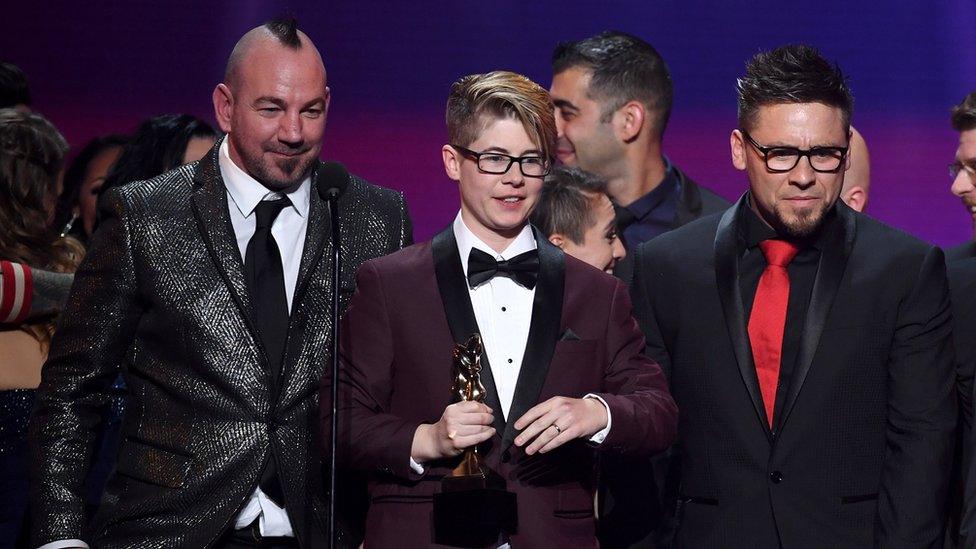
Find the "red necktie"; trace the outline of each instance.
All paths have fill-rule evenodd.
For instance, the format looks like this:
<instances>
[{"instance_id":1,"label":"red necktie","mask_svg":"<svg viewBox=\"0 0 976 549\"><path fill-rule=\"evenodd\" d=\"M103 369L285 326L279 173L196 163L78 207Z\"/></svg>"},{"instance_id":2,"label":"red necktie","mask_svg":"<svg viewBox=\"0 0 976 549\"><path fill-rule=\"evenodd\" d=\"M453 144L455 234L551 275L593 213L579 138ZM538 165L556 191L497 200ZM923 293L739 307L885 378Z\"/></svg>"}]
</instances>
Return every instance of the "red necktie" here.
<instances>
[{"instance_id":1,"label":"red necktie","mask_svg":"<svg viewBox=\"0 0 976 549\"><path fill-rule=\"evenodd\" d=\"M768 264L760 277L748 325L748 330L758 379L769 424L772 427L781 360L790 284L787 267L800 249L788 241L769 239L759 244Z\"/></svg>"}]
</instances>

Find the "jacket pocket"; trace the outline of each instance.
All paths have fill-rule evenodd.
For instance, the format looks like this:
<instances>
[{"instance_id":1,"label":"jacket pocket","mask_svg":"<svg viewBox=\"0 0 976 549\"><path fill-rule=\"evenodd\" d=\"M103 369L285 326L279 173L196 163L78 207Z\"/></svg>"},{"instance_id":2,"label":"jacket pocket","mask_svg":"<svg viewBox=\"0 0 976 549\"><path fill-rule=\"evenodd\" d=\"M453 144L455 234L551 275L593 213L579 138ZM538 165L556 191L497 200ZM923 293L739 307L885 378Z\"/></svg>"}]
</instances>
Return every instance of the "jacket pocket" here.
<instances>
[{"instance_id":1,"label":"jacket pocket","mask_svg":"<svg viewBox=\"0 0 976 549\"><path fill-rule=\"evenodd\" d=\"M557 495L557 505L553 512L554 516L558 518L578 519L585 518L594 519L593 496L587 490L580 488L569 488L567 489L559 489Z\"/></svg>"},{"instance_id":2,"label":"jacket pocket","mask_svg":"<svg viewBox=\"0 0 976 549\"><path fill-rule=\"evenodd\" d=\"M841 497L841 505L850 504L871 501L876 501L878 498L878 493L873 493L869 494L848 496Z\"/></svg>"},{"instance_id":3,"label":"jacket pocket","mask_svg":"<svg viewBox=\"0 0 976 549\"><path fill-rule=\"evenodd\" d=\"M117 473L148 483L170 488L182 488L193 461L191 455L162 448L143 441L129 437L123 441L116 467Z\"/></svg>"}]
</instances>

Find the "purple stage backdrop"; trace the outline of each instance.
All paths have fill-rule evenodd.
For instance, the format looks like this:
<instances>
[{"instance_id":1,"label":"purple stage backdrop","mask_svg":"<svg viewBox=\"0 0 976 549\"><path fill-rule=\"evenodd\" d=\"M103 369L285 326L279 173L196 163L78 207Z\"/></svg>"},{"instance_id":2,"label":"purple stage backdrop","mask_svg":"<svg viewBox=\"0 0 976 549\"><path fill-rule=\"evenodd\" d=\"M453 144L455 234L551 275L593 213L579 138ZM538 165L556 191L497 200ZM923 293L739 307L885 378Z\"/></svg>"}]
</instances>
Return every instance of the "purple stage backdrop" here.
<instances>
[{"instance_id":1,"label":"purple stage backdrop","mask_svg":"<svg viewBox=\"0 0 976 549\"><path fill-rule=\"evenodd\" d=\"M970 239L971 219L948 190L947 164L952 160L958 138L949 126L949 109L976 86L976 2L965 0L930 2L823 1L818 3L773 1L543 2L374 2L154 1L122 2L9 2L0 25L0 58L19 64L28 73L37 109L59 126L76 149L98 134L131 131L142 118L168 112L188 112L212 120L211 93L233 44L244 31L283 11L292 12L323 53L333 94L324 157L345 162L351 170L374 182L406 192L419 241L447 225L458 207L455 187L443 174L439 150L445 139L443 106L450 83L461 75L501 68L522 72L548 87L550 54L556 42L581 38L609 28L634 33L653 43L669 63L675 84L675 105L665 142L666 154L696 180L731 199L743 192L746 179L730 165L728 136L735 123L734 82L749 57L758 51L794 41L815 45L847 72L856 100L854 122L870 145L873 185L868 213L940 246Z\"/></svg>"}]
</instances>

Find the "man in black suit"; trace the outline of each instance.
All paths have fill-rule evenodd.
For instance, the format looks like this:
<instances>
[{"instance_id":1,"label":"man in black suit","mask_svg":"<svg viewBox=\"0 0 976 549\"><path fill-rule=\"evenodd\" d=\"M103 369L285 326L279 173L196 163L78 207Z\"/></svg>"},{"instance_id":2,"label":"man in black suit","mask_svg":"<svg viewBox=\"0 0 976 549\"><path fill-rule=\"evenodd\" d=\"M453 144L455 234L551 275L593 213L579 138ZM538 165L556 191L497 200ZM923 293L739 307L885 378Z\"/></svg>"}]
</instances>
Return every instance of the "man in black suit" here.
<instances>
[{"instance_id":1,"label":"man in black suit","mask_svg":"<svg viewBox=\"0 0 976 549\"><path fill-rule=\"evenodd\" d=\"M733 165L748 174L750 188L732 208L659 237L639 248L634 283L635 306L648 340L648 353L663 365L680 411L677 450L680 459L678 523L674 547L804 548L941 547L956 414L950 310L942 251L856 212L838 200L848 156L852 99L840 70L807 46L787 46L755 56L738 82L739 126L730 136Z\"/></svg>"},{"instance_id":2,"label":"man in black suit","mask_svg":"<svg viewBox=\"0 0 976 549\"><path fill-rule=\"evenodd\" d=\"M35 546L162 547L324 547L326 514L316 426L318 384L331 349L330 295L338 290L343 306L352 294L356 269L365 260L387 254L411 242L411 230L402 195L353 177L339 202L344 247L340 288L332 287L329 208L314 187L329 100L324 64L315 46L290 20L274 20L245 34L230 56L224 81L213 93L216 118L227 135L202 160L154 178L113 189L102 199L103 222L77 275L43 374L32 424L32 476L33 542ZM120 369L129 389L117 467L109 478L99 511L86 527L81 485L90 462L99 409Z\"/></svg>"},{"instance_id":3,"label":"man in black suit","mask_svg":"<svg viewBox=\"0 0 976 549\"><path fill-rule=\"evenodd\" d=\"M617 210L618 232L626 248L625 257L615 263L614 274L629 285L633 277L633 253L641 243L705 215L723 210L730 205L727 201L696 183L663 155L662 141L672 105L673 89L670 73L664 60L651 45L637 37L620 32L608 31L579 41L563 43L555 48L552 58L553 77L550 90L555 105L558 135L556 155L559 161L594 174L607 182L607 191ZM625 462L623 457L606 457L602 464L599 508L601 545L605 547L654 547L663 520L662 503L666 463L663 457L654 458L655 464Z\"/></svg>"},{"instance_id":4,"label":"man in black suit","mask_svg":"<svg viewBox=\"0 0 976 549\"><path fill-rule=\"evenodd\" d=\"M953 129L959 133L959 145L956 152L954 161L950 166L950 175L952 179L951 192L960 199L967 212L974 221L974 227L976 227L976 90L966 96L962 102L953 108L951 122ZM959 259L976 257L976 243L973 240L947 250L946 255L949 261Z\"/></svg>"}]
</instances>

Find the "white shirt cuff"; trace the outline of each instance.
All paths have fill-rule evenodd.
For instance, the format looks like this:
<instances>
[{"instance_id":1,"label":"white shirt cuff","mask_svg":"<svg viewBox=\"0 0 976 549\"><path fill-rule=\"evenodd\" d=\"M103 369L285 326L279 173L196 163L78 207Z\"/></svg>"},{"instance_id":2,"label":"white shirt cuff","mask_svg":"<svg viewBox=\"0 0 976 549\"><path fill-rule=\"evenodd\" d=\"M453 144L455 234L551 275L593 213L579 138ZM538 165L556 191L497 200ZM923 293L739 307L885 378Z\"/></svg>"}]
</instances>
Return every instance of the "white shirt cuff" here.
<instances>
[{"instance_id":1,"label":"white shirt cuff","mask_svg":"<svg viewBox=\"0 0 976 549\"><path fill-rule=\"evenodd\" d=\"M595 394L591 393L584 396L584 398L592 398L597 400L606 408L607 414L607 426L590 437L589 442L596 444L600 444L605 440L609 433L612 425L612 418L608 404L602 398Z\"/></svg>"},{"instance_id":2,"label":"white shirt cuff","mask_svg":"<svg viewBox=\"0 0 976 549\"><path fill-rule=\"evenodd\" d=\"M89 545L81 540L75 539L68 539L66 540L61 540L48 543L36 548L39 549L71 549L80 548L89 549Z\"/></svg>"},{"instance_id":3,"label":"white shirt cuff","mask_svg":"<svg viewBox=\"0 0 976 549\"><path fill-rule=\"evenodd\" d=\"M410 467L414 472L418 474L423 475L425 471L424 467L420 463L416 462L411 456L409 463Z\"/></svg>"}]
</instances>

